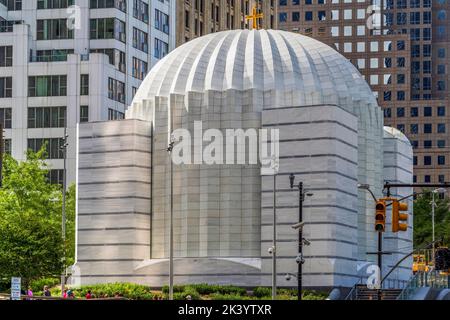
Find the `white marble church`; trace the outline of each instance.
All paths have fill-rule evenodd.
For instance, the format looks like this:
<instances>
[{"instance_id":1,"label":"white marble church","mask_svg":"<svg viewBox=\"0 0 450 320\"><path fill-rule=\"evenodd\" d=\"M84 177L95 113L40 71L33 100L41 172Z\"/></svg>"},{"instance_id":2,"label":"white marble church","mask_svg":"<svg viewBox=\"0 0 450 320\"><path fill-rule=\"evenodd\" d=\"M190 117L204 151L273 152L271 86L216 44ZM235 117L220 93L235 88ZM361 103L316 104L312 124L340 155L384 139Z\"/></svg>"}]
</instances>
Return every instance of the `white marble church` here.
<instances>
[{"instance_id":1,"label":"white marble church","mask_svg":"<svg viewBox=\"0 0 450 320\"><path fill-rule=\"evenodd\" d=\"M311 243L304 248L303 284L307 287L349 287L367 276L366 269L376 257L366 252L376 251L376 234L374 230L374 201L366 191L357 189L358 183L369 184L377 196L382 196L383 181L412 183L412 148L405 136L395 129L383 127L382 111L367 83L352 63L328 46L311 38L289 32L270 30L235 30L211 34L191 41L173 51L152 69L139 89L124 120L80 124L78 129L76 270L81 283L118 282L133 282L157 286L168 284L170 194L170 164L167 151L170 127L193 130L195 121L202 121L203 129L213 128L221 130L236 128L279 128L279 169L276 188L278 279L279 286L296 287L295 279L288 282L284 275L297 272L297 232L290 227L298 221L298 190L289 188L289 174L293 173L313 195L305 200L303 212L304 235ZM268 249L272 244L273 176L262 176L260 164L223 165L173 165L174 261L175 283L212 283L251 286L270 285L272 268ZM388 218L383 248L394 253L384 258L385 271L401 258L405 249L412 246L412 212L408 232L392 234ZM410 261L391 275L391 280L407 280L411 274ZM402 189L392 195L409 195L411 190Z\"/></svg>"}]
</instances>

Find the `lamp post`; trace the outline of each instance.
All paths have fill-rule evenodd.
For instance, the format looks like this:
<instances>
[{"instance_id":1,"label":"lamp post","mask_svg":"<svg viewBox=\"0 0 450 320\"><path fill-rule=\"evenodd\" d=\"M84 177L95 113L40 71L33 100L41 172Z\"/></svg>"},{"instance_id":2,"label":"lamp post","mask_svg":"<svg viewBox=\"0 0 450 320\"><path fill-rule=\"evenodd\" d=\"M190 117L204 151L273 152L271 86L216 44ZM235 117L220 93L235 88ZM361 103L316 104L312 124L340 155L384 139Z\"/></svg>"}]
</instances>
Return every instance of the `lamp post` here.
<instances>
[{"instance_id":1,"label":"lamp post","mask_svg":"<svg viewBox=\"0 0 450 320\"><path fill-rule=\"evenodd\" d=\"M297 278L298 296L298 301L302 300L302 266L305 261L303 257L303 241L304 243L303 234L303 228L304 224L303 219L303 203L305 199L305 196L312 196L313 194L303 189L303 183L301 180L297 186L299 191L299 220L296 225L292 226L294 229L298 229L299 234L298 235L298 255L296 259L298 266ZM291 173L289 177L291 190L294 188L295 175Z\"/></svg>"},{"instance_id":2,"label":"lamp post","mask_svg":"<svg viewBox=\"0 0 450 320\"><path fill-rule=\"evenodd\" d=\"M432 241L433 245L432 250L432 256L433 266L435 269L435 206L436 208L435 195L437 193L441 193L439 194L446 192L446 189L442 188L437 188L432 191L432 236Z\"/></svg>"},{"instance_id":3,"label":"lamp post","mask_svg":"<svg viewBox=\"0 0 450 320\"><path fill-rule=\"evenodd\" d=\"M277 235L276 222L277 224L276 217L276 181L277 173L279 169L279 161L273 156L271 163L271 168L273 171L273 241L271 250L272 258L272 300L276 300L277 282L276 256L276 252L277 248L276 247Z\"/></svg>"},{"instance_id":4,"label":"lamp post","mask_svg":"<svg viewBox=\"0 0 450 320\"><path fill-rule=\"evenodd\" d=\"M67 182L66 175L67 149L68 145L67 138L68 138L67 131L67 127L65 127L64 132L63 145L60 147L63 153L63 170L62 203L62 231L63 253L63 266L64 270L61 276L61 293L63 296L64 292L66 279L66 220L66 193L67 185L66 187Z\"/></svg>"},{"instance_id":5,"label":"lamp post","mask_svg":"<svg viewBox=\"0 0 450 320\"><path fill-rule=\"evenodd\" d=\"M173 300L174 280L174 275L173 258L174 260L173 253L173 237L174 239L173 232L173 168L172 153L175 140L171 134L169 144L167 150L169 156L170 166L170 226L169 239L170 237L169 244L169 300Z\"/></svg>"}]
</instances>

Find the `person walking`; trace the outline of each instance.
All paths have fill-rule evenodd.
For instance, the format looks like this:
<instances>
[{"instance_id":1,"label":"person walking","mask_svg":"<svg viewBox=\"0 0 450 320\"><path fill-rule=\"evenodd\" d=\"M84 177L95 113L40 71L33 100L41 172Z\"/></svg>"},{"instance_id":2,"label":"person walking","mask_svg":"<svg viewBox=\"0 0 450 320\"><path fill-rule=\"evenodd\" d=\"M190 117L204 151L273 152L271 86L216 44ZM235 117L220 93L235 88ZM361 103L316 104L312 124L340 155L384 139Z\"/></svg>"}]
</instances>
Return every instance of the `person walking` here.
<instances>
[{"instance_id":1,"label":"person walking","mask_svg":"<svg viewBox=\"0 0 450 320\"><path fill-rule=\"evenodd\" d=\"M88 290L86 295L85 298L88 299L92 299L92 295L91 290Z\"/></svg>"},{"instance_id":2,"label":"person walking","mask_svg":"<svg viewBox=\"0 0 450 320\"><path fill-rule=\"evenodd\" d=\"M27 294L28 298L34 297L33 296L32 288L30 287L28 287Z\"/></svg>"},{"instance_id":3,"label":"person walking","mask_svg":"<svg viewBox=\"0 0 450 320\"><path fill-rule=\"evenodd\" d=\"M51 295L51 293L49 289L48 290L48 286L44 286L44 292L43 292L45 297L50 297Z\"/></svg>"}]
</instances>

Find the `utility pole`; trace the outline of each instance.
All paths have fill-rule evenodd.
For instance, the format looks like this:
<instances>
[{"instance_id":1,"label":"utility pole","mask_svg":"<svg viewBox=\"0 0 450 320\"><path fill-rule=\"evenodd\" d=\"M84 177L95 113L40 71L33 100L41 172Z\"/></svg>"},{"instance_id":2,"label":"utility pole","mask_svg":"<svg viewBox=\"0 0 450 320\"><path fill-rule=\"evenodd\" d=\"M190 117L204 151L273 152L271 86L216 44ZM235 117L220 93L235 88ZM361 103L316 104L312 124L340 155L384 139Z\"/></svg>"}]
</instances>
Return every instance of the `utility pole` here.
<instances>
[{"instance_id":1,"label":"utility pole","mask_svg":"<svg viewBox=\"0 0 450 320\"><path fill-rule=\"evenodd\" d=\"M434 269L436 267L435 262L435 205L436 207L435 198L435 191L433 191L432 194L432 241L433 245L432 250L432 257L433 265Z\"/></svg>"},{"instance_id":2,"label":"utility pole","mask_svg":"<svg viewBox=\"0 0 450 320\"><path fill-rule=\"evenodd\" d=\"M0 188L2 188L3 174L2 176L3 162L4 144L3 137L3 125L0 121Z\"/></svg>"}]
</instances>

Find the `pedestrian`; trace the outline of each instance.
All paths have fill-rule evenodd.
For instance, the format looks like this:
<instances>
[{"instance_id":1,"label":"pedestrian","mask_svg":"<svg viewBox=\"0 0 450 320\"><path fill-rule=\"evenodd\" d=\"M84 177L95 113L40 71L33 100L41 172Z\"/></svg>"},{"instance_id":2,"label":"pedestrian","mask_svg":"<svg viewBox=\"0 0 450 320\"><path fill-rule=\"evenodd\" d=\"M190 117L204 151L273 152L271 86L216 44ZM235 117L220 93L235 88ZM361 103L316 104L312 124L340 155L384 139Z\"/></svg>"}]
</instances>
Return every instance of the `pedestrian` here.
<instances>
[{"instance_id":1,"label":"pedestrian","mask_svg":"<svg viewBox=\"0 0 450 320\"><path fill-rule=\"evenodd\" d=\"M67 291L69 290L65 289L64 290L63 295L63 299L67 299L68 298L68 294Z\"/></svg>"},{"instance_id":2,"label":"pedestrian","mask_svg":"<svg viewBox=\"0 0 450 320\"><path fill-rule=\"evenodd\" d=\"M92 297L92 295L91 290L88 290L86 295L85 298L87 299L91 299Z\"/></svg>"},{"instance_id":3,"label":"pedestrian","mask_svg":"<svg viewBox=\"0 0 450 320\"><path fill-rule=\"evenodd\" d=\"M69 289L67 292L67 295L69 299L74 299L75 297L73 291Z\"/></svg>"},{"instance_id":4,"label":"pedestrian","mask_svg":"<svg viewBox=\"0 0 450 320\"><path fill-rule=\"evenodd\" d=\"M50 297L51 295L51 293L49 289L48 290L48 286L44 286L44 296L46 297Z\"/></svg>"},{"instance_id":5,"label":"pedestrian","mask_svg":"<svg viewBox=\"0 0 450 320\"><path fill-rule=\"evenodd\" d=\"M27 294L28 298L29 298L33 297L33 293L31 287L28 287Z\"/></svg>"}]
</instances>

